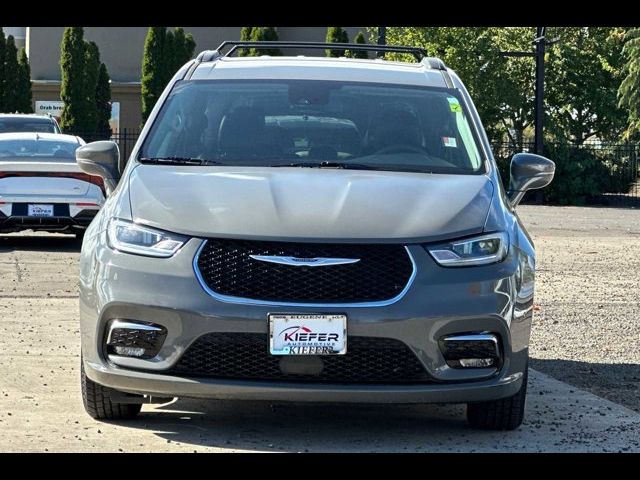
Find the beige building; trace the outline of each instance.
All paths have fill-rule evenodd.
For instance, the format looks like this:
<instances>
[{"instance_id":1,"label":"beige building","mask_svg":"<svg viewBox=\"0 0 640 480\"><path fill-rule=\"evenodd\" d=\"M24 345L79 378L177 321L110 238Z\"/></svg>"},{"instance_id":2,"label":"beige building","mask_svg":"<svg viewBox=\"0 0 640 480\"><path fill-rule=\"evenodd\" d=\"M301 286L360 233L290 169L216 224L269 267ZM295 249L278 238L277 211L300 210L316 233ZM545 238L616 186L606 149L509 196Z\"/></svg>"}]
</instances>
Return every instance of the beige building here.
<instances>
[{"instance_id":1,"label":"beige building","mask_svg":"<svg viewBox=\"0 0 640 480\"><path fill-rule=\"evenodd\" d=\"M141 122L140 79L144 43L148 27L84 27L85 39L96 42L99 48L102 62L106 63L111 79L112 101L120 104L119 129L137 129ZM6 33L7 28L24 30L24 42L30 60L34 101L59 101L60 83L61 76L59 63L60 55L60 48L64 27L4 27ZM196 52L215 48L225 40L239 40L241 27L184 27L185 31L192 34L197 45ZM326 34L326 27L276 27L281 41L324 41ZM362 27L345 27L351 40Z\"/></svg>"}]
</instances>

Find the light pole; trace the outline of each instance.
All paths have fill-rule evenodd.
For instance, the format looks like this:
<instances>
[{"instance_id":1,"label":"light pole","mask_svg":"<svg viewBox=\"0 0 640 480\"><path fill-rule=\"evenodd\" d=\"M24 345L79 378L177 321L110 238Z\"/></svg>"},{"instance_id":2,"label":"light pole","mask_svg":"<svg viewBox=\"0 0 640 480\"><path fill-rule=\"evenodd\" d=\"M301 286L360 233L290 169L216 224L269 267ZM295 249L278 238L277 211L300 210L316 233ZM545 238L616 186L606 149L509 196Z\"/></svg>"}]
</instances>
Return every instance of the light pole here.
<instances>
[{"instance_id":1,"label":"light pole","mask_svg":"<svg viewBox=\"0 0 640 480\"><path fill-rule=\"evenodd\" d=\"M545 65L544 61L546 46L554 43L558 40L547 41L545 37L546 33L546 27L536 27L536 37L532 43L535 45L535 52L499 52L502 56L525 57L535 57L536 61L536 78L535 97L534 120L534 143L535 153L542 155L544 150L543 141L544 117L544 85Z\"/></svg>"},{"instance_id":2,"label":"light pole","mask_svg":"<svg viewBox=\"0 0 640 480\"><path fill-rule=\"evenodd\" d=\"M536 58L536 91L535 95L536 99L535 112L535 154L543 155L544 104L543 105L544 93L545 57L546 38L545 40L546 27L537 27L536 37L534 41L536 48L535 56Z\"/></svg>"},{"instance_id":3,"label":"light pole","mask_svg":"<svg viewBox=\"0 0 640 480\"><path fill-rule=\"evenodd\" d=\"M378 39L377 41L378 45L386 45L386 27L378 27ZM382 57L384 54L384 52L377 52L377 57Z\"/></svg>"}]
</instances>

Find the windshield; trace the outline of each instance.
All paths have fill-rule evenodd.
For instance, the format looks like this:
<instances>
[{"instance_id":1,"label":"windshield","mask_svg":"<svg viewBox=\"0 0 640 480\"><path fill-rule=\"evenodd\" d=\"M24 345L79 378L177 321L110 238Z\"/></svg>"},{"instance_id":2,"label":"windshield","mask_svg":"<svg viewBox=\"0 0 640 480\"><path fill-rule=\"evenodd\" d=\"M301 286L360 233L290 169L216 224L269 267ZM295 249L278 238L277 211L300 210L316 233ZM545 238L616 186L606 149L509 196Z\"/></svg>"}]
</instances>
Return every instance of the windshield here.
<instances>
[{"instance_id":1,"label":"windshield","mask_svg":"<svg viewBox=\"0 0 640 480\"><path fill-rule=\"evenodd\" d=\"M0 133L29 132L52 133L60 133L57 129L53 121L45 119L23 118L0 118Z\"/></svg>"},{"instance_id":2,"label":"windshield","mask_svg":"<svg viewBox=\"0 0 640 480\"><path fill-rule=\"evenodd\" d=\"M74 142L39 139L38 140L22 139L0 139L0 161L9 159L14 160L18 158L22 160L33 160L40 161L44 160L61 161L73 161L75 158L75 151L80 145Z\"/></svg>"},{"instance_id":3,"label":"windshield","mask_svg":"<svg viewBox=\"0 0 640 480\"><path fill-rule=\"evenodd\" d=\"M409 87L384 84L302 80L226 80L222 81L189 81L177 83L163 107L142 147L139 157L141 161L156 159L188 161L192 164L203 164L208 161L223 165L262 166L311 166L315 164L368 167L385 170L402 170L441 173L479 173L484 171L482 158L465 109L456 91L441 88Z\"/></svg>"}]
</instances>

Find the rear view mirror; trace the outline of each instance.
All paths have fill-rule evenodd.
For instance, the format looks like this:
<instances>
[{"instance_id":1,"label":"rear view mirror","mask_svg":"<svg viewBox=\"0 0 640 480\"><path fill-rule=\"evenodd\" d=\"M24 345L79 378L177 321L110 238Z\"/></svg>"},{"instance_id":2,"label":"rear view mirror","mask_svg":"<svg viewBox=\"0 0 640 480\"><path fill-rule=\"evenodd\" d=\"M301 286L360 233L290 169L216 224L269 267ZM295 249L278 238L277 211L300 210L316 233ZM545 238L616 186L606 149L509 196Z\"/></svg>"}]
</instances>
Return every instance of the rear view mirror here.
<instances>
[{"instance_id":1,"label":"rear view mirror","mask_svg":"<svg viewBox=\"0 0 640 480\"><path fill-rule=\"evenodd\" d=\"M119 149L117 143L110 141L96 141L80 147L76 150L76 161L80 168L86 173L92 175L99 176L103 178L107 194L108 196L116 187L120 177L119 170Z\"/></svg>"},{"instance_id":2,"label":"rear view mirror","mask_svg":"<svg viewBox=\"0 0 640 480\"><path fill-rule=\"evenodd\" d=\"M552 161L542 156L529 153L518 153L512 158L510 168L510 182L508 195L511 204L514 208L520 202L525 193L529 190L543 188L550 184L553 179L555 171L555 163Z\"/></svg>"}]
</instances>

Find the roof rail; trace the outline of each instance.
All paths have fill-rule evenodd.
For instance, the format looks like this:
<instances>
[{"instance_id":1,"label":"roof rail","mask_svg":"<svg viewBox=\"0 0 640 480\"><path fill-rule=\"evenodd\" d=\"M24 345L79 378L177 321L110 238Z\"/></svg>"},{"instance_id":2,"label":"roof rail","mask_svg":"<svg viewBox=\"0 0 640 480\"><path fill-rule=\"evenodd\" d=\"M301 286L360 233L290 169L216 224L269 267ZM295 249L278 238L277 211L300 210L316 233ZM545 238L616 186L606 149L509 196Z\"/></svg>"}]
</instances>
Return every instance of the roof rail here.
<instances>
[{"instance_id":1,"label":"roof rail","mask_svg":"<svg viewBox=\"0 0 640 480\"><path fill-rule=\"evenodd\" d=\"M438 58L434 57L425 57L422 61L424 64L425 62L433 69L445 71L447 70L446 66L442 60Z\"/></svg>"},{"instance_id":2,"label":"roof rail","mask_svg":"<svg viewBox=\"0 0 640 480\"><path fill-rule=\"evenodd\" d=\"M220 57L220 54L218 50L205 50L207 51L203 51L195 58L199 62L207 62L212 61Z\"/></svg>"},{"instance_id":3,"label":"roof rail","mask_svg":"<svg viewBox=\"0 0 640 480\"><path fill-rule=\"evenodd\" d=\"M412 54L419 62L428 55L427 51L420 47L368 44L340 43L291 41L225 41L214 51L206 51L201 53L198 58L201 62L214 60L216 58L229 56L241 48L247 48L266 49L273 48L286 49L290 48L307 49L352 50L401 53ZM230 46L226 54L222 51Z\"/></svg>"}]
</instances>

